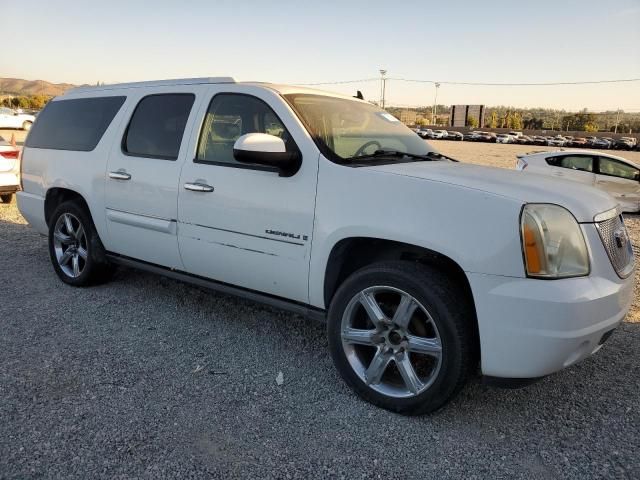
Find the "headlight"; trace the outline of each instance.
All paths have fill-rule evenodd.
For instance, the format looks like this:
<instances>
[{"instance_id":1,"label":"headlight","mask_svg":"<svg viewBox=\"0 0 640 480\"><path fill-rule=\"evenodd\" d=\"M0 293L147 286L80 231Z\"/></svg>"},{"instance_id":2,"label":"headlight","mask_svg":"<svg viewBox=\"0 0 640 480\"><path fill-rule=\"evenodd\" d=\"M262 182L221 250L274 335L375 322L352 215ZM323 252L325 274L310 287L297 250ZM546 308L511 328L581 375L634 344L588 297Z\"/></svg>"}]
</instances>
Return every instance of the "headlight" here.
<instances>
[{"instance_id":1,"label":"headlight","mask_svg":"<svg viewBox=\"0 0 640 480\"><path fill-rule=\"evenodd\" d=\"M526 274L531 277L548 278L562 278L588 275L590 267L586 244L581 230L576 220L570 212L562 207L550 204L526 204L523 209L521 217L521 235Z\"/></svg>"}]
</instances>

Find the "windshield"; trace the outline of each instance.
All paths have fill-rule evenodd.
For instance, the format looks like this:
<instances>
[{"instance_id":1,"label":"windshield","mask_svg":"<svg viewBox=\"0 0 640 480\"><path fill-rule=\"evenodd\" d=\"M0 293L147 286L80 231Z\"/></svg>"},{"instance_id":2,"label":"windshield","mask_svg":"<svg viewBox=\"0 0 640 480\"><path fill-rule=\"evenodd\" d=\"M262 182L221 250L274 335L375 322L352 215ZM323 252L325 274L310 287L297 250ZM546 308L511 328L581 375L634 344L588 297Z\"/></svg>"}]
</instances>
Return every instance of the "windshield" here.
<instances>
[{"instance_id":1,"label":"windshield","mask_svg":"<svg viewBox=\"0 0 640 480\"><path fill-rule=\"evenodd\" d=\"M330 159L338 162L356 157L372 155L381 150L404 152L413 155L423 155L434 151L427 143L392 115L374 105L359 101L320 95L306 94L289 94L284 96L299 116L322 151ZM408 157L394 157L391 161L403 161Z\"/></svg>"}]
</instances>

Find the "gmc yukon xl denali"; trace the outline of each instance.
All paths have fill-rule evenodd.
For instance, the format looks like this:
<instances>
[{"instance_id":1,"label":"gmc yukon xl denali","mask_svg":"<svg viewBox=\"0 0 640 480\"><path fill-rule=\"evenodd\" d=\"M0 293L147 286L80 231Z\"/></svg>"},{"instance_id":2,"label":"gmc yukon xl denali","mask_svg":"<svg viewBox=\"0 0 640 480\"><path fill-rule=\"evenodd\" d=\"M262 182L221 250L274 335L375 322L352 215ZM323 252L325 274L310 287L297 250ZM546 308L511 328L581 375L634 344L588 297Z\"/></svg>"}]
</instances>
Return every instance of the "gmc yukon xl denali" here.
<instances>
[{"instance_id":1,"label":"gmc yukon xl denali","mask_svg":"<svg viewBox=\"0 0 640 480\"><path fill-rule=\"evenodd\" d=\"M147 82L76 89L52 100L40 114L28 136L23 153L19 210L36 230L47 236L53 269L64 283L80 287L106 280L114 265L132 266L326 320L330 355L345 382L364 399L384 408L406 414L428 413L447 403L478 368L489 382L511 385L525 384L575 363L598 351L627 313L633 296L634 255L618 206L611 196L588 186L506 170L464 164L442 156L390 114L362 100L298 87L256 83L236 83L231 77Z\"/></svg>"}]
</instances>

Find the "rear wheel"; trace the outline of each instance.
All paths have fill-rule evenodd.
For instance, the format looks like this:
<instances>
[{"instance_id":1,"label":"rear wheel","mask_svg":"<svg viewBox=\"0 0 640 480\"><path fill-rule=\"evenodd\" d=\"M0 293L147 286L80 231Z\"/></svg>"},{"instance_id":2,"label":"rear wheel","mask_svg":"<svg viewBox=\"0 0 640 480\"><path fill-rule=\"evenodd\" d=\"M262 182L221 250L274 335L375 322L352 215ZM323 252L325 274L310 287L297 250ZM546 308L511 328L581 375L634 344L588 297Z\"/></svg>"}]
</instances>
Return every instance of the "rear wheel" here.
<instances>
[{"instance_id":1,"label":"rear wheel","mask_svg":"<svg viewBox=\"0 0 640 480\"><path fill-rule=\"evenodd\" d=\"M328 318L328 339L333 360L344 380L362 398L380 407L403 414L414 415L434 411L448 402L464 386L473 360L472 310L449 280L436 269L410 262L397 261L375 264L355 272L339 288L330 306Z\"/></svg>"},{"instance_id":2,"label":"rear wheel","mask_svg":"<svg viewBox=\"0 0 640 480\"><path fill-rule=\"evenodd\" d=\"M55 211L50 221L49 234L49 248L50 256L54 269L61 280L68 284L76 286L85 286L102 282L108 279L112 269L106 260L104 248L93 223L86 209L71 200L61 204Z\"/></svg>"},{"instance_id":3,"label":"rear wheel","mask_svg":"<svg viewBox=\"0 0 640 480\"><path fill-rule=\"evenodd\" d=\"M13 194L2 194L4 195L0 195L0 201L1 199L3 203L8 204L12 202Z\"/></svg>"},{"instance_id":4,"label":"rear wheel","mask_svg":"<svg viewBox=\"0 0 640 480\"><path fill-rule=\"evenodd\" d=\"M29 121L25 121L24 123L23 121L22 128L23 130L28 131L31 129L32 124L33 123Z\"/></svg>"}]
</instances>

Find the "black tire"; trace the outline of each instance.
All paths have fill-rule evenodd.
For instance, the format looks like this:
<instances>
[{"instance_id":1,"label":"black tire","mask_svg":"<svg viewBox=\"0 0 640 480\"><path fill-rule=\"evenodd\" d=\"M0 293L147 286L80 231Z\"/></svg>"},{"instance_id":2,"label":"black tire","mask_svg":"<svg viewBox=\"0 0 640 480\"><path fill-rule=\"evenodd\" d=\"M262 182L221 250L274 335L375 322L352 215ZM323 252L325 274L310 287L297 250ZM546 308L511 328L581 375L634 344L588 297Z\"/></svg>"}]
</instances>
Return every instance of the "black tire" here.
<instances>
[{"instance_id":1,"label":"black tire","mask_svg":"<svg viewBox=\"0 0 640 480\"><path fill-rule=\"evenodd\" d=\"M7 204L11 203L13 198L13 194L2 194L4 195L0 195L0 199L3 203Z\"/></svg>"},{"instance_id":2,"label":"black tire","mask_svg":"<svg viewBox=\"0 0 640 480\"><path fill-rule=\"evenodd\" d=\"M68 201L58 205L50 219L48 241L50 257L55 272L62 281L73 286L82 287L99 284L109 280L115 268L107 261L105 250L90 215L85 206L75 201ZM86 260L82 260L82 272L74 278L64 271L58 260L54 238L55 230L59 220L64 214L69 214L81 225L85 235L83 246L86 252Z\"/></svg>"},{"instance_id":3,"label":"black tire","mask_svg":"<svg viewBox=\"0 0 640 480\"><path fill-rule=\"evenodd\" d=\"M335 365L345 382L364 400L388 410L407 415L418 415L435 411L450 401L463 387L476 362L475 314L472 305L461 294L462 289L456 286L437 269L417 263L404 261L392 261L373 264L356 271L340 286L331 303L328 314L328 339L330 351ZM349 362L342 343L342 320L350 301L366 288L382 285L399 289L413 297L427 309L437 327L442 347L440 368L430 386L424 391L408 398L400 398L383 394L370 387L354 370Z\"/></svg>"}]
</instances>

